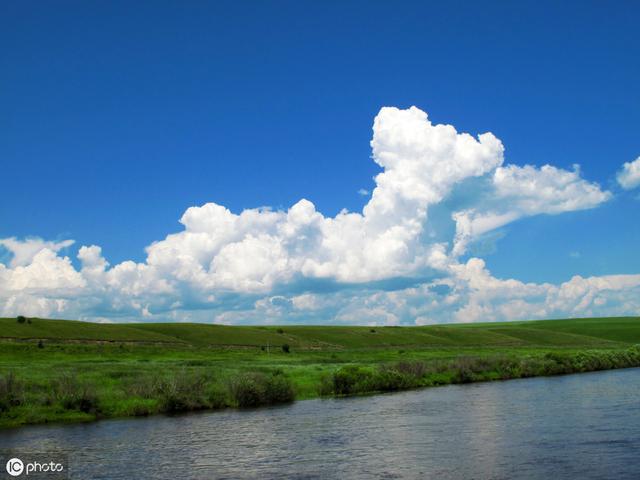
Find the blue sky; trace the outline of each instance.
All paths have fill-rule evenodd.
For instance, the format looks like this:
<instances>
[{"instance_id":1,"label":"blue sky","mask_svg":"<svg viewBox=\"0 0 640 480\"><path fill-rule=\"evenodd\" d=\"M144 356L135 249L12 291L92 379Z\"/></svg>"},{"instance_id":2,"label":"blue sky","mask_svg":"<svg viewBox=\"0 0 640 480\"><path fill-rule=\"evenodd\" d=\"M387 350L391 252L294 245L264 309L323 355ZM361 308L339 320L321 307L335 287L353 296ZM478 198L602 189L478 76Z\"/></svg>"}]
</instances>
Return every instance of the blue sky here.
<instances>
[{"instance_id":1,"label":"blue sky","mask_svg":"<svg viewBox=\"0 0 640 480\"><path fill-rule=\"evenodd\" d=\"M640 8L637 2L439 2L247 2L9 2L0 7L0 50L6 67L0 80L0 153L5 201L0 204L0 237L16 240L0 254L6 270L30 266L36 238L54 243L73 238L73 246L52 249L80 272L79 246L99 245L111 268L128 260L145 265L146 247L184 229L178 222L187 208L213 202L235 213L265 205L284 212L304 197L328 219L345 209L359 213L371 197L357 192L376 188L373 177L385 169L372 160L372 124L382 107L420 108L433 124L452 124L458 132L493 133L504 145L504 164L552 166L569 172L578 163L582 181L597 185L611 196L560 213L541 210L522 216L475 239L455 261L462 264L479 257L494 278L560 285L578 274L583 278L640 274L640 188L623 188L615 179L623 164L640 157L640 36L637 32ZM261 291L235 286L201 286L162 277L176 291L173 306L149 299L125 300L91 290L80 306L78 291L29 285L0 287L6 314L20 310L20 301L39 299L44 307L36 313L94 318L137 318L148 304L153 318L208 320L232 311L255 310L260 299L281 298L289 306L294 292L318 295L317 287L305 287L311 279L332 283L332 306L298 318L289 311L268 313L274 320L329 321L361 308L347 305L356 296L374 295L381 283L405 279L410 283L451 277L451 270L404 268L362 276L302 270L266 283ZM637 304L618 299L583 313L634 313ZM428 321L445 321L473 301L429 312ZM19 248L30 250L22 265L10 265ZM420 315L412 310L398 316L403 324ZM577 315L579 311L544 310L537 313ZM257 318L248 313L236 321L251 321ZM433 205L428 222L436 218L438 207ZM377 309L394 310L387 303Z\"/></svg>"}]
</instances>

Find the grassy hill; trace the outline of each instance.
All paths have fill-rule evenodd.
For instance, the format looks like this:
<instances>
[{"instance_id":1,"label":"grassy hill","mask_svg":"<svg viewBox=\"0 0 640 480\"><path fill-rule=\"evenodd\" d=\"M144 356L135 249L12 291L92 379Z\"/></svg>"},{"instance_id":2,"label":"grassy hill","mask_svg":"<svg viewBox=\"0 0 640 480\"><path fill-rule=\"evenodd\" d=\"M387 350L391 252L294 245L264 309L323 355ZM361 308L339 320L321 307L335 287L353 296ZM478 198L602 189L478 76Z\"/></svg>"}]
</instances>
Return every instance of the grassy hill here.
<instances>
[{"instance_id":1,"label":"grassy hill","mask_svg":"<svg viewBox=\"0 0 640 480\"><path fill-rule=\"evenodd\" d=\"M327 349L361 349L399 347L509 347L544 346L611 347L640 343L640 317L615 317L611 318L596 318L472 324L454 324L414 327L296 326L232 326L178 323L153 323L103 324L63 320L31 319L31 323L18 324L15 318L0 318L0 339L29 340L44 340L64 342L125 342L145 344L163 344L188 347L257 347L269 345L278 346L286 343L298 349L322 350Z\"/></svg>"},{"instance_id":2,"label":"grassy hill","mask_svg":"<svg viewBox=\"0 0 640 480\"><path fill-rule=\"evenodd\" d=\"M0 428L53 421L84 421L102 418L215 408L253 406L331 395L346 395L478 381L486 381L640 366L640 317L624 317L400 327L306 326L232 326L174 323L97 324L88 322L32 318L20 324L15 318L0 318Z\"/></svg>"},{"instance_id":3,"label":"grassy hill","mask_svg":"<svg viewBox=\"0 0 640 480\"><path fill-rule=\"evenodd\" d=\"M65 320L54 320L34 318L30 319L30 323L18 323L15 318L1 318L0 323L0 339L40 339L66 341L97 341L120 342L145 342L154 343L159 342L170 343L183 342L177 338L165 336L159 333L138 329L126 324L102 324Z\"/></svg>"}]
</instances>

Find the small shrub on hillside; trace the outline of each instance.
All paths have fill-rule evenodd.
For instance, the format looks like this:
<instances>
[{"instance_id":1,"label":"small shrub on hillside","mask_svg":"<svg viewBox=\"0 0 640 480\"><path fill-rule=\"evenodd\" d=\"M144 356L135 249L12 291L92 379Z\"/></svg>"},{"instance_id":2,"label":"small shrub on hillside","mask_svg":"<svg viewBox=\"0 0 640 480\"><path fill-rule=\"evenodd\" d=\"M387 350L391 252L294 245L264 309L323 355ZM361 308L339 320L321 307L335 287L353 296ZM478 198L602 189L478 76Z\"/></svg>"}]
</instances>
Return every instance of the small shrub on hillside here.
<instances>
[{"instance_id":1,"label":"small shrub on hillside","mask_svg":"<svg viewBox=\"0 0 640 480\"><path fill-rule=\"evenodd\" d=\"M283 344L282 347L282 351L285 353L290 353L290 346L287 344Z\"/></svg>"},{"instance_id":2,"label":"small shrub on hillside","mask_svg":"<svg viewBox=\"0 0 640 480\"><path fill-rule=\"evenodd\" d=\"M24 324L26 321L26 317L25 317L21 315L17 317L17 323L22 324Z\"/></svg>"},{"instance_id":3,"label":"small shrub on hillside","mask_svg":"<svg viewBox=\"0 0 640 480\"><path fill-rule=\"evenodd\" d=\"M281 328L278 328L277 331L278 334L283 334L284 332L285 331Z\"/></svg>"},{"instance_id":4,"label":"small shrub on hillside","mask_svg":"<svg viewBox=\"0 0 640 480\"><path fill-rule=\"evenodd\" d=\"M43 349L44 348L44 344L43 340L39 340L37 346L39 349Z\"/></svg>"}]
</instances>

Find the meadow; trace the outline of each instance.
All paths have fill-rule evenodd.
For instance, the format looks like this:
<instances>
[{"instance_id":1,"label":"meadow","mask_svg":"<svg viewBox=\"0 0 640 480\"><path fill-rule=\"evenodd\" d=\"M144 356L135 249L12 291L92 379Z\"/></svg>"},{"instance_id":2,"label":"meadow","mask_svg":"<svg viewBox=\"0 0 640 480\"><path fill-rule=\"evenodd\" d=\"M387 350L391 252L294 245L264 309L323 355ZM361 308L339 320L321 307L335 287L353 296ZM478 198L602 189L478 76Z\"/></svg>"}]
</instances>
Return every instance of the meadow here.
<instances>
[{"instance_id":1,"label":"meadow","mask_svg":"<svg viewBox=\"0 0 640 480\"><path fill-rule=\"evenodd\" d=\"M318 397L362 394L479 381L487 381L640 366L640 317L625 317L403 327L297 326L231 326L175 323L103 324L63 320L0 318L0 428L26 424L173 413L204 409L250 407Z\"/></svg>"}]
</instances>

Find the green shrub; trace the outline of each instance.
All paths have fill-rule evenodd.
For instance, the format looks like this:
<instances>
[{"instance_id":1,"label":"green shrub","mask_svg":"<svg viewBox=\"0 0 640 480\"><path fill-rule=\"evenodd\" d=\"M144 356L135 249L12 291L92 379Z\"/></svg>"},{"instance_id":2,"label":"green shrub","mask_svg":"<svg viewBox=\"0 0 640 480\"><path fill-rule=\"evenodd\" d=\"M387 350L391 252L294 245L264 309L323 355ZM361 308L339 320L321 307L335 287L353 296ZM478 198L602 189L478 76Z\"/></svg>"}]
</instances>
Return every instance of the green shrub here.
<instances>
[{"instance_id":1,"label":"green shrub","mask_svg":"<svg viewBox=\"0 0 640 480\"><path fill-rule=\"evenodd\" d=\"M266 376L264 393L265 395L265 403L270 404L274 404L292 402L296 396L292 385L288 378L281 374Z\"/></svg>"},{"instance_id":2,"label":"green shrub","mask_svg":"<svg viewBox=\"0 0 640 480\"><path fill-rule=\"evenodd\" d=\"M205 392L208 378L203 375L190 374L186 372L180 372L173 376L162 380L157 385L158 392L160 396L161 408L162 412L173 413L208 408L209 404L206 398Z\"/></svg>"},{"instance_id":3,"label":"green shrub","mask_svg":"<svg viewBox=\"0 0 640 480\"><path fill-rule=\"evenodd\" d=\"M290 353L290 346L287 344L283 344L282 347L282 351L285 353Z\"/></svg>"},{"instance_id":4,"label":"green shrub","mask_svg":"<svg viewBox=\"0 0 640 480\"><path fill-rule=\"evenodd\" d=\"M350 365L337 370L330 376L326 376L322 377L319 389L319 394L324 395L334 394L337 395L350 395L354 394L378 391L393 391L414 388L421 385L422 375L417 376L414 371L410 372L399 370L396 365L386 365L372 371L358 366ZM409 367L404 364L402 368ZM421 374L420 368L417 373Z\"/></svg>"},{"instance_id":5,"label":"green shrub","mask_svg":"<svg viewBox=\"0 0 640 480\"><path fill-rule=\"evenodd\" d=\"M364 391L358 384L366 383L370 376L370 373L357 366L349 365L339 368L333 375L333 393L337 395L347 395L357 393Z\"/></svg>"},{"instance_id":6,"label":"green shrub","mask_svg":"<svg viewBox=\"0 0 640 480\"><path fill-rule=\"evenodd\" d=\"M248 374L242 374L232 380L230 386L231 395L236 404L240 407L253 407L264 405L290 402L294 400L295 394L293 387L289 379L280 373L267 375L259 373L250 373Z\"/></svg>"},{"instance_id":7,"label":"green shrub","mask_svg":"<svg viewBox=\"0 0 640 480\"><path fill-rule=\"evenodd\" d=\"M26 317L25 317L21 315L17 317L17 323L22 324L24 324L26 321Z\"/></svg>"},{"instance_id":8,"label":"green shrub","mask_svg":"<svg viewBox=\"0 0 640 480\"><path fill-rule=\"evenodd\" d=\"M230 387L232 396L236 403L240 407L253 407L261 405L263 403L264 393L264 382L260 379L261 375L257 374L243 374L232 380Z\"/></svg>"}]
</instances>

